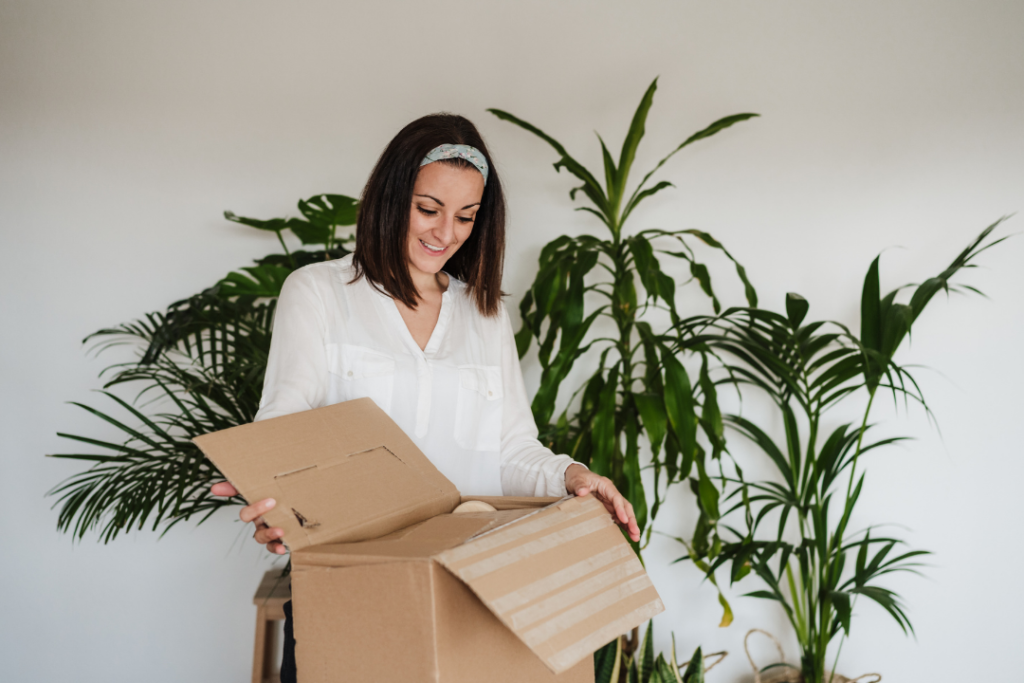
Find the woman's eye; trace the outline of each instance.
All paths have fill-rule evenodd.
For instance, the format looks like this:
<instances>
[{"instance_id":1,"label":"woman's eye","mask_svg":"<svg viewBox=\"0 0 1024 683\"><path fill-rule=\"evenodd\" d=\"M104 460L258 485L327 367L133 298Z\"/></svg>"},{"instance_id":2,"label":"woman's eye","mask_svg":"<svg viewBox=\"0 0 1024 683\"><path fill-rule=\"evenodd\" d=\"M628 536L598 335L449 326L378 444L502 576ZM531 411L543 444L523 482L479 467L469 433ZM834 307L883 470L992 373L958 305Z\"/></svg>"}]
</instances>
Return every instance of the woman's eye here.
<instances>
[{"instance_id":1,"label":"woman's eye","mask_svg":"<svg viewBox=\"0 0 1024 683\"><path fill-rule=\"evenodd\" d=\"M458 219L461 223L466 224L470 224L474 222L475 218L469 217L458 217Z\"/></svg>"},{"instance_id":2,"label":"woman's eye","mask_svg":"<svg viewBox=\"0 0 1024 683\"><path fill-rule=\"evenodd\" d=\"M437 210L428 210L421 206L417 206L418 210L423 214L429 216L433 216L437 214Z\"/></svg>"}]
</instances>

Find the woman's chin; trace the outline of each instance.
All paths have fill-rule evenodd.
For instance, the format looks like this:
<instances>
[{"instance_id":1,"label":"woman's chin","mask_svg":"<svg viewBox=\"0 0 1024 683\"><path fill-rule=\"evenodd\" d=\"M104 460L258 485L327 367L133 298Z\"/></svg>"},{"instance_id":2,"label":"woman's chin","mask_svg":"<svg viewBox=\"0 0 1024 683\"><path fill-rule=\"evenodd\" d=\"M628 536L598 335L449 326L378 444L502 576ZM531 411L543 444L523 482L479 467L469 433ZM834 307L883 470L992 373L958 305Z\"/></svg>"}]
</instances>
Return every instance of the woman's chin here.
<instances>
[{"instance_id":1,"label":"woman's chin","mask_svg":"<svg viewBox=\"0 0 1024 683\"><path fill-rule=\"evenodd\" d=\"M414 258L409 260L409 266L411 271L425 273L423 274L435 275L442 270L448 259L447 258L431 257L421 258Z\"/></svg>"}]
</instances>

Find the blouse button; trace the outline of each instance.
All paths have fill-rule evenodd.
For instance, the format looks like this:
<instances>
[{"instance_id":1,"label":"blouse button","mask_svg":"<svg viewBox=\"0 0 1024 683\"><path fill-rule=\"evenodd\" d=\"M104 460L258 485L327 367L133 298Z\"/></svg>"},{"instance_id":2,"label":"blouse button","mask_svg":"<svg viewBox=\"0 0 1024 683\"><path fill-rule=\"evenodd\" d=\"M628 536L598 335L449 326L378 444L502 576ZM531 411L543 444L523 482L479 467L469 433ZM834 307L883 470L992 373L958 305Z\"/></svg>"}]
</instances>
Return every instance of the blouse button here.
<instances>
[{"instance_id":1,"label":"blouse button","mask_svg":"<svg viewBox=\"0 0 1024 683\"><path fill-rule=\"evenodd\" d=\"M353 375L353 370L352 372L351 370L347 372L347 376L350 377L354 376Z\"/></svg>"},{"instance_id":2,"label":"blouse button","mask_svg":"<svg viewBox=\"0 0 1024 683\"><path fill-rule=\"evenodd\" d=\"M488 391L488 396L493 396L493 392L492 391Z\"/></svg>"}]
</instances>

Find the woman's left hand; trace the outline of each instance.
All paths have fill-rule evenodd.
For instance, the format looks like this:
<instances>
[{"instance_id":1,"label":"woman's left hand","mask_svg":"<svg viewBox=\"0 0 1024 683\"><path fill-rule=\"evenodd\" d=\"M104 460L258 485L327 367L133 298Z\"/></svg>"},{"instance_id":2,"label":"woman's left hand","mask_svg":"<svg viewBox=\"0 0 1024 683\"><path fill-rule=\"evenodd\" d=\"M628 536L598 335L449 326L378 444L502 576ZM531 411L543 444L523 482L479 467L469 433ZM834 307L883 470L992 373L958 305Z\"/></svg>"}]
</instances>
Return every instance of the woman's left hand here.
<instances>
[{"instance_id":1,"label":"woman's left hand","mask_svg":"<svg viewBox=\"0 0 1024 683\"><path fill-rule=\"evenodd\" d=\"M565 470L565 485L568 492L581 497L591 493L606 507L618 524L626 530L630 538L635 542L640 541L640 531L634 515L633 507L616 488L614 484L609 478L598 475L578 464L572 464Z\"/></svg>"}]
</instances>

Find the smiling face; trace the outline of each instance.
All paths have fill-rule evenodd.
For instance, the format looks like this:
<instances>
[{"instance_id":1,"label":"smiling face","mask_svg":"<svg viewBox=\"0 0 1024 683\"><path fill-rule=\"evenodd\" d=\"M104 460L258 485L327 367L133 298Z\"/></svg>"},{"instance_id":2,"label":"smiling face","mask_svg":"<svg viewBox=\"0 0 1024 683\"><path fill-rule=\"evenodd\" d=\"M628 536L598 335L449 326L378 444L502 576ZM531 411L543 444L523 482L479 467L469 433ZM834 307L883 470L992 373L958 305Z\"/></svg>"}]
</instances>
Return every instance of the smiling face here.
<instances>
[{"instance_id":1,"label":"smiling face","mask_svg":"<svg viewBox=\"0 0 1024 683\"><path fill-rule=\"evenodd\" d=\"M425 274L433 277L469 238L484 190L484 181L480 172L474 168L466 168L438 162L421 166L414 186L407 239L407 255L410 272L414 282L421 281Z\"/></svg>"}]
</instances>

